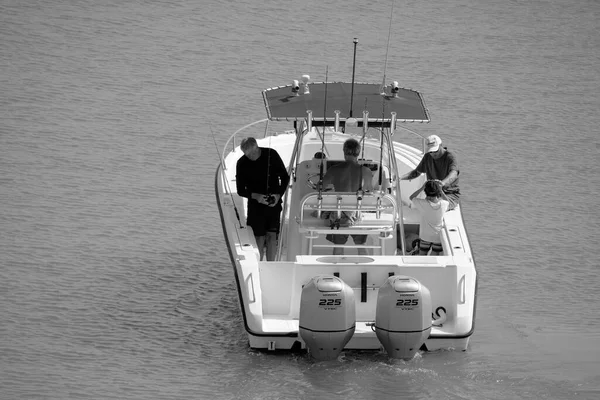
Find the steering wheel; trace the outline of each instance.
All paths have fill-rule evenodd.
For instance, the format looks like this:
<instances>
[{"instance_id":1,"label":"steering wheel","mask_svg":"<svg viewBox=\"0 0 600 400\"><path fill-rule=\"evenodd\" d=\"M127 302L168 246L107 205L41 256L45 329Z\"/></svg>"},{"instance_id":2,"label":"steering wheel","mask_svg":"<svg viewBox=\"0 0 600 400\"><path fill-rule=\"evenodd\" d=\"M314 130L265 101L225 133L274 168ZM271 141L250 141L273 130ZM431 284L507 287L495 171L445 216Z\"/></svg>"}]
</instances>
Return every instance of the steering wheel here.
<instances>
[{"instance_id":1,"label":"steering wheel","mask_svg":"<svg viewBox=\"0 0 600 400\"><path fill-rule=\"evenodd\" d=\"M314 173L316 174L312 174L307 177L306 183L308 187L314 190L317 190L318 188L318 180L317 178L317 182L314 182L314 177L319 178L320 177L320 173Z\"/></svg>"}]
</instances>

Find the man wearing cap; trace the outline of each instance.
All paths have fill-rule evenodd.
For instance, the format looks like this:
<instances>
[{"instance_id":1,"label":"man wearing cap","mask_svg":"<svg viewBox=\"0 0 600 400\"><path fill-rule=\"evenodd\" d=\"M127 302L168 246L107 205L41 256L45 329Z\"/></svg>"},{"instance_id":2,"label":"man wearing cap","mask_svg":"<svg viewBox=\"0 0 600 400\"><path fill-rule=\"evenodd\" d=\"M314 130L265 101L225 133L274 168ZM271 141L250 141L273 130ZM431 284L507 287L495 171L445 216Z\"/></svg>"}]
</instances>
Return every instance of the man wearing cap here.
<instances>
[{"instance_id":1,"label":"man wearing cap","mask_svg":"<svg viewBox=\"0 0 600 400\"><path fill-rule=\"evenodd\" d=\"M432 135L426 138L426 146L425 153L421 161L415 169L400 178L402 180L411 180L417 177L423 173L427 175L427 180L439 180L445 196L450 203L449 210L454 209L459 202L460 192L458 184L458 177L459 173L457 160L453 153L447 150L447 148L441 146L442 142L440 138L436 135Z\"/></svg>"}]
</instances>

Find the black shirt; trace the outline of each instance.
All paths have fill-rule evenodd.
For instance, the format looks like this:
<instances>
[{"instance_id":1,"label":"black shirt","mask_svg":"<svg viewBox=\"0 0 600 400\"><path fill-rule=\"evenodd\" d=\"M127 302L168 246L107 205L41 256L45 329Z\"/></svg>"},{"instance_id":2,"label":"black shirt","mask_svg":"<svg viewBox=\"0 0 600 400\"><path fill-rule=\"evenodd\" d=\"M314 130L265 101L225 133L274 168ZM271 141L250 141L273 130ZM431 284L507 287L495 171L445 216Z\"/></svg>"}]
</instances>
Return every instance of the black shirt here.
<instances>
[{"instance_id":1,"label":"black shirt","mask_svg":"<svg viewBox=\"0 0 600 400\"><path fill-rule=\"evenodd\" d=\"M269 194L278 194L282 197L285 192L289 183L289 176L282 160L278 153L273 149L260 147L261 153L260 157L254 161L251 160L244 155L237 161L236 170L236 183L237 193L241 196L250 198L252 193Z\"/></svg>"}]
</instances>

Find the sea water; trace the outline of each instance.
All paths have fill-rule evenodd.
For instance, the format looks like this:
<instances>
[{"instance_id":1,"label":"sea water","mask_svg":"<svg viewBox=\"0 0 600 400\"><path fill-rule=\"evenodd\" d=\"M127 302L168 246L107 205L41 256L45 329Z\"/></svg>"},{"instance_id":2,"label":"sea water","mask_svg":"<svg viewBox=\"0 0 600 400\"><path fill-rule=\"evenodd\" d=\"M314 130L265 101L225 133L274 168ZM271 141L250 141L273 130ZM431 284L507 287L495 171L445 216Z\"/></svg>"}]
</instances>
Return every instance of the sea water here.
<instances>
[{"instance_id":1,"label":"sea water","mask_svg":"<svg viewBox=\"0 0 600 400\"><path fill-rule=\"evenodd\" d=\"M0 60L2 81L0 127L0 399L478 399L595 399L600 397L599 224L597 207L600 183L598 127L600 123L600 5L597 1L537 0L526 1L460 0L445 2L404 1L386 2L340 1L128 1L57 0L53 1L5 1L0 4ZM438 351L420 354L408 362L387 359L384 353L344 352L337 361L318 363L301 354L255 352L249 350L237 299L237 292L215 202L214 175L219 160L209 126L220 146L237 128L266 116L260 91L309 74L314 81L351 80L354 38L357 37L356 82L381 82L383 78L423 92L433 122L408 126L424 134L436 133L459 158L463 211L479 272L476 329L467 352Z\"/></svg>"}]
</instances>

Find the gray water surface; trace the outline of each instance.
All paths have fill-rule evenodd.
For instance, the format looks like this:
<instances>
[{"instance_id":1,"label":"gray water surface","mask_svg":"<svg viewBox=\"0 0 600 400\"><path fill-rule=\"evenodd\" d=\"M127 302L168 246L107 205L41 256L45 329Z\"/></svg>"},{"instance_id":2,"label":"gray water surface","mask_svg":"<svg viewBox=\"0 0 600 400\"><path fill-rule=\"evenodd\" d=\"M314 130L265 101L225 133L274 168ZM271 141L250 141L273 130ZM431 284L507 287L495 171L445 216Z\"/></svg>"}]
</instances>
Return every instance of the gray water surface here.
<instances>
[{"instance_id":1,"label":"gray water surface","mask_svg":"<svg viewBox=\"0 0 600 400\"><path fill-rule=\"evenodd\" d=\"M0 397L4 399L536 399L597 399L600 395L600 325L598 281L600 230L597 207L600 182L598 127L600 123L600 5L599 1L533 0L529 1L461 0L447 2L395 1L388 53L391 1L368 4L356 0L320 2L240 1L58 1L0 1L0 110ZM316 80L351 80L354 37L358 37L356 81L381 82L385 67L387 79L424 92L433 122L409 127L424 134L437 133L459 157L464 214L480 274L476 329L468 351L424 353L409 362L389 360L384 354L346 352L337 362L315 363L304 355L260 353L248 348L214 195L214 173L219 160L208 123L220 146L237 128L266 116L260 91L309 74Z\"/></svg>"}]
</instances>

